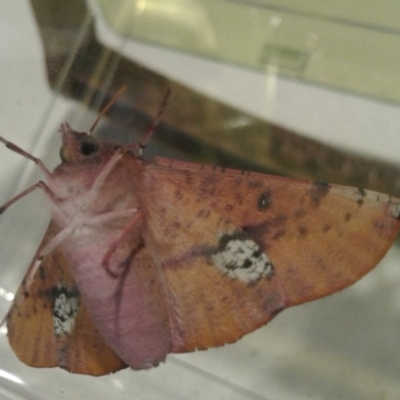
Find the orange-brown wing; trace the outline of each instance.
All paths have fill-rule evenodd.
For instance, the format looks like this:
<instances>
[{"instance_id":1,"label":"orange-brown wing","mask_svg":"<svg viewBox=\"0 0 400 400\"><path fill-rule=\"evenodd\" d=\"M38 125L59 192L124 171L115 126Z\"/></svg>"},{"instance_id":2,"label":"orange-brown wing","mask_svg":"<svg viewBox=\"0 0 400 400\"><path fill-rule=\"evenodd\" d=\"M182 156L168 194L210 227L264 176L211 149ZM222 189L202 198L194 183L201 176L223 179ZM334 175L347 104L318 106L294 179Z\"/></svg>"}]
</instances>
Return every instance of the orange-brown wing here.
<instances>
[{"instance_id":1,"label":"orange-brown wing","mask_svg":"<svg viewBox=\"0 0 400 400\"><path fill-rule=\"evenodd\" d=\"M112 351L94 326L85 306L80 300L79 292L69 270L68 261L59 250L54 250L44 261L38 270L30 287L28 295L24 295L22 286L18 291L7 317L8 336L11 347L20 360L31 366L38 367L54 367L58 366L74 373L97 375L102 375L117 371L126 367L125 363ZM40 246L38 252L57 232L55 225L51 223Z\"/></svg>"},{"instance_id":2,"label":"orange-brown wing","mask_svg":"<svg viewBox=\"0 0 400 400\"><path fill-rule=\"evenodd\" d=\"M161 275L169 301L174 330L172 351L185 351L219 345L234 341L268 321L283 308L328 295L352 284L374 267L392 244L400 227L399 217L400 201L385 195L352 188L308 182L254 173L217 169L191 164L158 159L144 162L145 169L142 192L145 216L148 222L147 246L153 246L153 253L162 271ZM258 266L260 251L266 256L256 275L246 275L249 267ZM267 271L268 264L269 259L274 269ZM234 257L244 259L236 263Z\"/></svg>"}]
</instances>

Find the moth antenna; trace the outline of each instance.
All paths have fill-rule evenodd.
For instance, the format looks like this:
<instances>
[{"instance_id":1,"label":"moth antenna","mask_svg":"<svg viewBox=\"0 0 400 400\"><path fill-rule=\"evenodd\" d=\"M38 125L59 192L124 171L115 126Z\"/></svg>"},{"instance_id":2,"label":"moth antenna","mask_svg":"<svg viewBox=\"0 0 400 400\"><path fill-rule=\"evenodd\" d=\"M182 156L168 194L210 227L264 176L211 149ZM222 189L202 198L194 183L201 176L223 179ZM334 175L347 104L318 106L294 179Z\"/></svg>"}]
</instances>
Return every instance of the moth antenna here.
<instances>
[{"instance_id":1,"label":"moth antenna","mask_svg":"<svg viewBox=\"0 0 400 400\"><path fill-rule=\"evenodd\" d=\"M38 165L46 177L47 179L51 179L52 175L51 173L46 167L42 161L42 160L32 155L24 150L13 143L0 136L0 142L2 142L7 148L16 153L21 155L26 158L32 161L37 165Z\"/></svg>"},{"instance_id":2,"label":"moth antenna","mask_svg":"<svg viewBox=\"0 0 400 400\"><path fill-rule=\"evenodd\" d=\"M106 105L100 112L93 124L89 130L88 134L91 135L96 127L100 120L115 103L118 99L124 93L128 86L124 85L117 91L111 99Z\"/></svg>"},{"instance_id":3,"label":"moth antenna","mask_svg":"<svg viewBox=\"0 0 400 400\"><path fill-rule=\"evenodd\" d=\"M159 108L151 124L145 133L142 140L138 143L134 143L123 147L127 150L134 148L139 148L139 153L140 155L149 142L155 130L160 123L161 122L161 118L164 113L168 100L171 94L171 88L168 87L167 91Z\"/></svg>"}]
</instances>

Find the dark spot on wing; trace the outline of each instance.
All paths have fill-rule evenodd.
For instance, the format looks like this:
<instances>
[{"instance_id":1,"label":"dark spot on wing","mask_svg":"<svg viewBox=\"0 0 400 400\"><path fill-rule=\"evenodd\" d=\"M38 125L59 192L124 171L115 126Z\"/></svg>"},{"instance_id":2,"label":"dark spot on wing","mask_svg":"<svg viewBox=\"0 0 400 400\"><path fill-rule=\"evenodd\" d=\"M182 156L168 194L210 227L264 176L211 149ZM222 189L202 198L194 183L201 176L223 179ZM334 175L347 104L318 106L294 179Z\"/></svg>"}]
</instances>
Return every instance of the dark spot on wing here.
<instances>
[{"instance_id":1,"label":"dark spot on wing","mask_svg":"<svg viewBox=\"0 0 400 400\"><path fill-rule=\"evenodd\" d=\"M318 206L323 198L328 195L330 189L330 185L328 183L322 182L314 182L309 194L312 200L315 204L317 206Z\"/></svg>"},{"instance_id":2,"label":"dark spot on wing","mask_svg":"<svg viewBox=\"0 0 400 400\"><path fill-rule=\"evenodd\" d=\"M217 176L213 174L206 174L202 180L200 188L200 190L202 193L209 194L210 192L210 188L215 186L217 180Z\"/></svg>"},{"instance_id":3,"label":"dark spot on wing","mask_svg":"<svg viewBox=\"0 0 400 400\"><path fill-rule=\"evenodd\" d=\"M183 171L185 179L185 183L188 185L191 185L193 181L193 173L191 171L185 170L187 171Z\"/></svg>"},{"instance_id":4,"label":"dark spot on wing","mask_svg":"<svg viewBox=\"0 0 400 400\"><path fill-rule=\"evenodd\" d=\"M268 190L260 194L257 204L258 210L263 211L267 210L271 205L271 192Z\"/></svg>"},{"instance_id":5,"label":"dark spot on wing","mask_svg":"<svg viewBox=\"0 0 400 400\"><path fill-rule=\"evenodd\" d=\"M331 229L331 225L329 224L325 224L322 229L323 232L326 233Z\"/></svg>"},{"instance_id":6,"label":"dark spot on wing","mask_svg":"<svg viewBox=\"0 0 400 400\"><path fill-rule=\"evenodd\" d=\"M243 226L242 228L245 232L249 234L250 237L262 237L269 234L277 232L281 230L285 230L288 219L286 215L281 214L276 217L266 220L257 224L247 225Z\"/></svg>"},{"instance_id":7,"label":"dark spot on wing","mask_svg":"<svg viewBox=\"0 0 400 400\"><path fill-rule=\"evenodd\" d=\"M271 295L265 296L259 295L266 298L265 299L263 305L263 307L268 313L271 317L272 318L281 312L286 308L282 303L283 298L282 300L280 293L276 291L275 291L270 294Z\"/></svg>"},{"instance_id":8,"label":"dark spot on wing","mask_svg":"<svg viewBox=\"0 0 400 400\"><path fill-rule=\"evenodd\" d=\"M245 269L250 267L254 264L252 262L248 257L247 260L246 258L241 266L241 268Z\"/></svg>"},{"instance_id":9,"label":"dark spot on wing","mask_svg":"<svg viewBox=\"0 0 400 400\"><path fill-rule=\"evenodd\" d=\"M204 208L200 210L196 216L197 219L202 219L206 218L210 215L211 211L211 209L209 208Z\"/></svg>"},{"instance_id":10,"label":"dark spot on wing","mask_svg":"<svg viewBox=\"0 0 400 400\"><path fill-rule=\"evenodd\" d=\"M57 298L61 296L63 294L68 298L75 298L79 299L80 297L80 293L77 287L75 286L71 288L67 288L63 282L60 282L60 285L51 287L47 291L48 297L52 299L53 301Z\"/></svg>"},{"instance_id":11,"label":"dark spot on wing","mask_svg":"<svg viewBox=\"0 0 400 400\"><path fill-rule=\"evenodd\" d=\"M231 204L226 204L224 207L226 212L231 212L233 210L234 206Z\"/></svg>"},{"instance_id":12,"label":"dark spot on wing","mask_svg":"<svg viewBox=\"0 0 400 400\"><path fill-rule=\"evenodd\" d=\"M277 240L285 236L286 233L286 229L285 228L281 228L276 231L272 237L273 240Z\"/></svg>"},{"instance_id":13,"label":"dark spot on wing","mask_svg":"<svg viewBox=\"0 0 400 400\"><path fill-rule=\"evenodd\" d=\"M306 215L306 211L304 209L300 208L301 209L296 210L294 214L294 217L297 218L301 218L305 216Z\"/></svg>"},{"instance_id":14,"label":"dark spot on wing","mask_svg":"<svg viewBox=\"0 0 400 400\"><path fill-rule=\"evenodd\" d=\"M365 189L361 188L358 188L358 190L359 194L363 197L365 197L367 193L366 193Z\"/></svg>"},{"instance_id":15,"label":"dark spot on wing","mask_svg":"<svg viewBox=\"0 0 400 400\"><path fill-rule=\"evenodd\" d=\"M307 236L309 232L307 228L308 227L302 226L301 225L298 229L298 231L301 237L305 237Z\"/></svg>"},{"instance_id":16,"label":"dark spot on wing","mask_svg":"<svg viewBox=\"0 0 400 400\"><path fill-rule=\"evenodd\" d=\"M174 197L175 195L174 199L177 200L182 200L183 196L183 194L180 188L178 188L175 192Z\"/></svg>"},{"instance_id":17,"label":"dark spot on wing","mask_svg":"<svg viewBox=\"0 0 400 400\"><path fill-rule=\"evenodd\" d=\"M351 218L351 213L346 213L344 217L345 221L348 222Z\"/></svg>"},{"instance_id":18,"label":"dark spot on wing","mask_svg":"<svg viewBox=\"0 0 400 400\"><path fill-rule=\"evenodd\" d=\"M225 234L221 236L219 240L217 252L224 250L229 242L233 240L236 240L243 241L248 238L248 236L245 232L241 231L238 231L231 234Z\"/></svg>"}]
</instances>

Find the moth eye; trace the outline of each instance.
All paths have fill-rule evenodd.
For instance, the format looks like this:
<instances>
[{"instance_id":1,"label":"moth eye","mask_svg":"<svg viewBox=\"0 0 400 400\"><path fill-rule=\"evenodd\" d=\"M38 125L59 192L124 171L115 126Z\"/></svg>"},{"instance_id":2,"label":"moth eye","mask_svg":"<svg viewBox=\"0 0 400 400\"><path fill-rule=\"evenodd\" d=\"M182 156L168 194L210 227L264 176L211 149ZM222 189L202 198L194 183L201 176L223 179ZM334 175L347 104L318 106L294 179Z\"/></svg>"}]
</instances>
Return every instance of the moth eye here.
<instances>
[{"instance_id":1,"label":"moth eye","mask_svg":"<svg viewBox=\"0 0 400 400\"><path fill-rule=\"evenodd\" d=\"M90 156L98 152L99 150L99 145L97 141L97 140L90 136L86 136L80 140L80 151L82 155L86 156Z\"/></svg>"}]
</instances>

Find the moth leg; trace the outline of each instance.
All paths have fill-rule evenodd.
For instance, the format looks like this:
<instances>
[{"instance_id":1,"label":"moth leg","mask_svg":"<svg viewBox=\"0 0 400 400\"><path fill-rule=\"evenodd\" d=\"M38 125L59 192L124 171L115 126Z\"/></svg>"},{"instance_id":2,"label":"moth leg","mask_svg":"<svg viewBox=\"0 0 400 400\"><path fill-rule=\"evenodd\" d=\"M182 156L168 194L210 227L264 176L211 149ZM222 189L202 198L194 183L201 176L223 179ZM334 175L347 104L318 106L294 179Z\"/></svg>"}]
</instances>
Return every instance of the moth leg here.
<instances>
[{"instance_id":1,"label":"moth leg","mask_svg":"<svg viewBox=\"0 0 400 400\"><path fill-rule=\"evenodd\" d=\"M52 177L52 173L48 170L44 164L41 159L35 157L13 143L0 136L0 142L2 142L7 148L16 153L21 155L26 158L32 161L37 165L38 165L46 177L49 181Z\"/></svg>"},{"instance_id":2,"label":"moth leg","mask_svg":"<svg viewBox=\"0 0 400 400\"><path fill-rule=\"evenodd\" d=\"M23 197L27 195L33 191L39 188L43 190L48 197L52 200L54 200L54 195L52 191L50 189L43 181L40 181L35 184L29 187L8 201L0 207L0 214L2 214L8 208L13 204Z\"/></svg>"},{"instance_id":3,"label":"moth leg","mask_svg":"<svg viewBox=\"0 0 400 400\"><path fill-rule=\"evenodd\" d=\"M123 155L124 153L124 148L119 148L108 161L106 164L97 176L91 188L90 189L89 196L89 200L96 197L98 193L100 188L114 167Z\"/></svg>"},{"instance_id":4,"label":"moth leg","mask_svg":"<svg viewBox=\"0 0 400 400\"><path fill-rule=\"evenodd\" d=\"M114 211L106 212L96 216L88 218L78 225L78 227L85 226L93 226L98 225L121 218L126 218L136 214L139 212L139 208L129 208L129 209Z\"/></svg>"},{"instance_id":5,"label":"moth leg","mask_svg":"<svg viewBox=\"0 0 400 400\"><path fill-rule=\"evenodd\" d=\"M29 293L29 287L33 280L33 278L42 262L50 253L70 236L77 229L86 225L92 226L101 224L108 221L132 215L132 213L138 214L138 209L130 209L126 210L105 213L90 219L83 221L82 223L70 225L69 227L63 229L49 241L39 254L38 254L34 263L32 263L25 276L23 285L25 293Z\"/></svg>"},{"instance_id":6,"label":"moth leg","mask_svg":"<svg viewBox=\"0 0 400 400\"><path fill-rule=\"evenodd\" d=\"M54 236L38 254L35 261L31 265L28 270L25 276L23 281L24 293L27 294L29 293L29 288L38 269L45 258L57 247L64 241L73 233L77 226L70 226L62 230Z\"/></svg>"},{"instance_id":7,"label":"moth leg","mask_svg":"<svg viewBox=\"0 0 400 400\"><path fill-rule=\"evenodd\" d=\"M6 314L2 319L0 322L0 328L2 328L5 324L8 319L11 309L11 307Z\"/></svg>"},{"instance_id":8,"label":"moth leg","mask_svg":"<svg viewBox=\"0 0 400 400\"><path fill-rule=\"evenodd\" d=\"M110 263L110 259L112 255L119 245L123 240L128 233L135 227L141 218L141 214L139 210L129 223L116 238L112 241L107 250L102 260L102 264L110 274L115 276L119 274L115 271L112 271L109 267Z\"/></svg>"}]
</instances>

